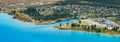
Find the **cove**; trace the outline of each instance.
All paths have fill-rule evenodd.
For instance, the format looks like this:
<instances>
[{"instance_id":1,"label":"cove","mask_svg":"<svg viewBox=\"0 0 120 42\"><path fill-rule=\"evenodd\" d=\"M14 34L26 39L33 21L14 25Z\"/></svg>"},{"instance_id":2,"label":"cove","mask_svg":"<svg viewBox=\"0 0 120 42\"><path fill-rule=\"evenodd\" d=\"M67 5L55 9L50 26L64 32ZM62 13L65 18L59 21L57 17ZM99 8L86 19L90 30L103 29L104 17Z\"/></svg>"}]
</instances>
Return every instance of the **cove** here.
<instances>
[{"instance_id":1,"label":"cove","mask_svg":"<svg viewBox=\"0 0 120 42\"><path fill-rule=\"evenodd\" d=\"M55 28L54 27L54 26L58 26L60 23L63 24L72 22L78 19L72 19L59 22L54 24L46 25L34 25L24 22L20 21L16 19L13 19L12 16L11 16L6 13L0 13L0 42L120 42L120 37L118 36L112 36L99 34L95 34L86 32L79 31L65 30L59 30Z\"/></svg>"}]
</instances>

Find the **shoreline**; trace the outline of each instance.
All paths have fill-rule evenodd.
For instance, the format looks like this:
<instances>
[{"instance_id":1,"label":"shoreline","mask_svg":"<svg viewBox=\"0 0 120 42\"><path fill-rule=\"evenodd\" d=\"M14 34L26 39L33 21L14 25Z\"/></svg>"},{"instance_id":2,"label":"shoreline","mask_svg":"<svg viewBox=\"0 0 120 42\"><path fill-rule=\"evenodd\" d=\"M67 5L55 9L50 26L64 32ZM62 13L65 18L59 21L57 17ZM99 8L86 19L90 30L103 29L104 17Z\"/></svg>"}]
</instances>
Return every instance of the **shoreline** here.
<instances>
[{"instance_id":1,"label":"shoreline","mask_svg":"<svg viewBox=\"0 0 120 42\"><path fill-rule=\"evenodd\" d=\"M120 36L120 35L110 35L110 34L105 34L105 33L95 33L95 32L88 32L88 33L91 33L91 34L100 34L100 35L106 35L106 36ZM87 31L80 31L80 32L87 32ZM77 31L79 31L78 29ZM76 31L76 30L75 30Z\"/></svg>"},{"instance_id":2,"label":"shoreline","mask_svg":"<svg viewBox=\"0 0 120 42\"><path fill-rule=\"evenodd\" d=\"M79 31L86 32L94 34L106 35L109 36L120 36L120 35L116 34L113 35L109 34L101 33L91 32L80 30L73 30L75 31ZM30 22L26 22L18 19L16 19L25 23L26 23L34 25L39 25L35 23ZM56 28L60 30L58 26L54 26L54 28ZM38 24L40 25L48 25L46 24ZM6 13L9 15L11 14ZM14 16L12 15L11 15L12 17ZM87 20L82 20L85 21ZM14 19L14 18L13 17L13 19ZM89 19L89 21L90 21L90 20Z\"/></svg>"},{"instance_id":3,"label":"shoreline","mask_svg":"<svg viewBox=\"0 0 120 42\"><path fill-rule=\"evenodd\" d=\"M97 34L109 36L120 36L120 35L115 34L115 35L108 34L102 33L91 32L80 30L72 30L75 31L84 32L93 34ZM59 30L62 30L58 28L59 27L53 27ZM71 29L70 31L72 31Z\"/></svg>"},{"instance_id":4,"label":"shoreline","mask_svg":"<svg viewBox=\"0 0 120 42\"><path fill-rule=\"evenodd\" d=\"M46 21L46 23L41 22L37 23L34 23L37 21L33 20L35 21L31 20L32 21L26 21L22 19L18 18L13 18L15 17L17 17L6 12L0 12L0 13L4 13L8 15L12 16L12 18L23 22L28 24L37 25L46 25L55 23L57 21L54 22L50 21ZM49 22L49 23L48 24L48 22ZM50 22L51 22L51 23L50 24Z\"/></svg>"},{"instance_id":5,"label":"shoreline","mask_svg":"<svg viewBox=\"0 0 120 42\"><path fill-rule=\"evenodd\" d=\"M78 30L74 29L76 30L73 29L75 31L79 31L91 33L96 34L106 35L111 36L120 36L119 34L112 34L105 32L107 33L102 32L98 33L93 31L88 31L82 30ZM83 19L85 20L80 20L83 21L92 22L91 25L95 24L98 24L98 26L103 27L105 27L103 25L93 21L89 19ZM65 26L61 27L57 26L54 27L60 30L72 30L71 28L73 27L68 28ZM89 24L90 24L90 23L89 22ZM94 24L92 24L92 23L93 23ZM68 25L68 27L69 27L69 26ZM113 31L113 33L114 33L114 32Z\"/></svg>"},{"instance_id":6,"label":"shoreline","mask_svg":"<svg viewBox=\"0 0 120 42\"><path fill-rule=\"evenodd\" d=\"M26 16L30 19L26 20L25 20L20 17L14 16L16 15L12 15L8 13L6 14L10 15L14 17L11 18L16 19L20 21L34 25L45 25L55 23L56 21L55 22L49 21L41 21L41 22L30 18L29 16L25 15L23 16Z\"/></svg>"}]
</instances>

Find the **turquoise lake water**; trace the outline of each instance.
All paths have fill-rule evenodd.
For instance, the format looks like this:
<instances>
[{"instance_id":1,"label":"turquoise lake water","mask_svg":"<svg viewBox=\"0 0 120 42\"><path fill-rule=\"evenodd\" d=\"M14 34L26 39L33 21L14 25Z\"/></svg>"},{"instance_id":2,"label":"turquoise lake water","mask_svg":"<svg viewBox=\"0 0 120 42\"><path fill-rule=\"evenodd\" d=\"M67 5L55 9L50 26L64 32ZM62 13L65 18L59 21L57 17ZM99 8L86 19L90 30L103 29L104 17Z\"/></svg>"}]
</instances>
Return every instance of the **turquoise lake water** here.
<instances>
[{"instance_id":1,"label":"turquoise lake water","mask_svg":"<svg viewBox=\"0 0 120 42\"><path fill-rule=\"evenodd\" d=\"M53 27L59 25L61 23L63 24L72 22L76 20L77 19L68 20L60 22L54 24L46 25L34 25L27 23L25 23L16 19L13 19L12 16L8 15L6 14L8 13L0 13L0 42L120 42L120 36L111 36L99 34L94 34L86 32L79 31L65 30L59 30Z\"/></svg>"}]
</instances>

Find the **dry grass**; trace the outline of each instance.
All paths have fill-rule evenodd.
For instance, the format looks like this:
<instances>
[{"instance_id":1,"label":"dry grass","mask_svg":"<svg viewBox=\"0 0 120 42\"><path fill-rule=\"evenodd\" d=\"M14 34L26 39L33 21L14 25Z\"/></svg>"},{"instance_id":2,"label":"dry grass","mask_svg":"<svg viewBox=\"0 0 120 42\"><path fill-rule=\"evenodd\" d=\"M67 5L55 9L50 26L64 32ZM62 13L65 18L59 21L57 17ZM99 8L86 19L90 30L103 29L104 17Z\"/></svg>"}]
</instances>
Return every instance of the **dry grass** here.
<instances>
[{"instance_id":1,"label":"dry grass","mask_svg":"<svg viewBox=\"0 0 120 42\"><path fill-rule=\"evenodd\" d=\"M0 0L0 3L20 3L24 2L22 3L27 2L42 2L40 1L47 2L53 2L62 1L60 0Z\"/></svg>"}]
</instances>

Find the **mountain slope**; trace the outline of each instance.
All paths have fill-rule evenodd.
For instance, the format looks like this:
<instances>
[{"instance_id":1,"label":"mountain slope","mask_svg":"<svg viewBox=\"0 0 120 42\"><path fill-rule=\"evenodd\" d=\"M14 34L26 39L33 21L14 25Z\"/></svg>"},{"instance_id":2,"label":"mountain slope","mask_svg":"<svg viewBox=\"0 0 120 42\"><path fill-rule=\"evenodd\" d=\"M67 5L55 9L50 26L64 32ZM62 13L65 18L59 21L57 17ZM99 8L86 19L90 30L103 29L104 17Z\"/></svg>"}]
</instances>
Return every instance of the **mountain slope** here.
<instances>
[{"instance_id":1,"label":"mountain slope","mask_svg":"<svg viewBox=\"0 0 120 42\"><path fill-rule=\"evenodd\" d=\"M47 2L51 1L52 2L56 2L61 0L0 0L1 3L16 3L27 2L41 2L42 1Z\"/></svg>"}]
</instances>

